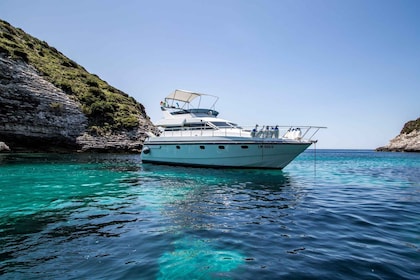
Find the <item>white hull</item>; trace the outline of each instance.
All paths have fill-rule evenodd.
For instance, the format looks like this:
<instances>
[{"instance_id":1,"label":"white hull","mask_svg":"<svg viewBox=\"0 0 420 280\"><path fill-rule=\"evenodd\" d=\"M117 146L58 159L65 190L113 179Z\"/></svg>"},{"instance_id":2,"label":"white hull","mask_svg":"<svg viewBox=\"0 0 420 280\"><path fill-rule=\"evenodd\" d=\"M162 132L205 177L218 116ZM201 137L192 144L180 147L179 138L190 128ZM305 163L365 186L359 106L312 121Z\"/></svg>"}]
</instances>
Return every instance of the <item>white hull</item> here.
<instances>
[{"instance_id":1,"label":"white hull","mask_svg":"<svg viewBox=\"0 0 420 280\"><path fill-rule=\"evenodd\" d=\"M277 140L253 140L249 138L233 137L182 137L182 140L177 137L166 137L165 140L154 137L145 142L145 147L142 156L142 161L146 163L153 163L177 165L240 168L259 168L282 169L302 152L311 145L311 142L288 142Z\"/></svg>"},{"instance_id":2,"label":"white hull","mask_svg":"<svg viewBox=\"0 0 420 280\"><path fill-rule=\"evenodd\" d=\"M148 163L226 168L255 168L282 169L313 143L312 137L321 127L306 126L302 127L272 125L265 125L261 127L257 125L253 128L242 127L228 120L222 119L217 117L219 113L215 109L215 101L211 107L200 106L201 98L209 95L179 90L175 90L160 103L164 118L154 124L159 128L159 132L149 133L144 145L142 153L142 161ZM311 136L308 134L313 128L315 132Z\"/></svg>"}]
</instances>

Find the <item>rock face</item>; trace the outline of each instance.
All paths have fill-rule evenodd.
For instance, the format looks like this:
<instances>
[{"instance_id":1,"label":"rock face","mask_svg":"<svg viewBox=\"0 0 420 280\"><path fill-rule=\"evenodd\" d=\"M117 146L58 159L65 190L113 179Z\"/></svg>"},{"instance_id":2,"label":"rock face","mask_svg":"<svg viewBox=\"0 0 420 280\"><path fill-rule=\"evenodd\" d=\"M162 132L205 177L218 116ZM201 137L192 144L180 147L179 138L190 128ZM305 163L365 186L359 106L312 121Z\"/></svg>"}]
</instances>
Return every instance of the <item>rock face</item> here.
<instances>
[{"instance_id":1,"label":"rock face","mask_svg":"<svg viewBox=\"0 0 420 280\"><path fill-rule=\"evenodd\" d=\"M80 103L72 99L60 89L44 79L33 67L22 61L14 61L0 54L0 140L4 142L1 146L2 151L70 151L119 152L137 152L141 151L142 144L146 136L146 132L154 128L153 124L147 119L139 119L139 126L132 129L100 135L87 131L88 120L82 111Z\"/></svg>"},{"instance_id":2,"label":"rock face","mask_svg":"<svg viewBox=\"0 0 420 280\"><path fill-rule=\"evenodd\" d=\"M156 130L146 113L143 105L127 94L111 86L96 75L90 73L84 68L65 56L55 48L0 19L0 151L58 151L62 152L83 151L106 152L140 152L147 132Z\"/></svg>"},{"instance_id":3,"label":"rock face","mask_svg":"<svg viewBox=\"0 0 420 280\"><path fill-rule=\"evenodd\" d=\"M33 150L44 150L49 147L66 148L77 148L76 139L86 128L87 122L86 116L81 112L80 104L72 100L62 91L41 77L37 71L32 67L24 62L14 61L0 55L0 139L8 144L9 147L24 147L31 146Z\"/></svg>"},{"instance_id":4,"label":"rock face","mask_svg":"<svg viewBox=\"0 0 420 280\"><path fill-rule=\"evenodd\" d=\"M0 142L0 152L3 151L10 151L10 149L4 142Z\"/></svg>"},{"instance_id":5,"label":"rock face","mask_svg":"<svg viewBox=\"0 0 420 280\"><path fill-rule=\"evenodd\" d=\"M377 148L376 151L385 151L408 152L420 152L420 117L416 120L412 121L406 123L400 134L390 141L390 143L386 146Z\"/></svg>"}]
</instances>

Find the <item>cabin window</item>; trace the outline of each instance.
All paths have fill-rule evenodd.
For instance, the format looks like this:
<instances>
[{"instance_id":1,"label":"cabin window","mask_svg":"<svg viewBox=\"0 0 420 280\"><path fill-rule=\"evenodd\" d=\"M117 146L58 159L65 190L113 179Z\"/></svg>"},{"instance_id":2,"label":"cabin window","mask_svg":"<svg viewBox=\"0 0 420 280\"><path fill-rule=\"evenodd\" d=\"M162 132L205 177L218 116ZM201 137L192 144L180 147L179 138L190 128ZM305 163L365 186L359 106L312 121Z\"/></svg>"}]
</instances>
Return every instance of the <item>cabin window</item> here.
<instances>
[{"instance_id":1,"label":"cabin window","mask_svg":"<svg viewBox=\"0 0 420 280\"><path fill-rule=\"evenodd\" d=\"M244 149L248 149L248 146L246 145L242 145L241 148Z\"/></svg>"},{"instance_id":2,"label":"cabin window","mask_svg":"<svg viewBox=\"0 0 420 280\"><path fill-rule=\"evenodd\" d=\"M199 123L188 123L184 124L184 127L199 128L203 128L207 125L206 124L205 122L201 122Z\"/></svg>"},{"instance_id":3,"label":"cabin window","mask_svg":"<svg viewBox=\"0 0 420 280\"><path fill-rule=\"evenodd\" d=\"M190 130L194 130L213 129L212 127L207 124L207 122L202 122L198 123L188 123L184 124L184 129Z\"/></svg>"},{"instance_id":4,"label":"cabin window","mask_svg":"<svg viewBox=\"0 0 420 280\"><path fill-rule=\"evenodd\" d=\"M225 149L225 146L220 145L220 146L217 147L222 150Z\"/></svg>"},{"instance_id":5,"label":"cabin window","mask_svg":"<svg viewBox=\"0 0 420 280\"><path fill-rule=\"evenodd\" d=\"M206 147L201 145L200 148L200 149L204 150L205 148Z\"/></svg>"},{"instance_id":6,"label":"cabin window","mask_svg":"<svg viewBox=\"0 0 420 280\"><path fill-rule=\"evenodd\" d=\"M165 131L177 131L182 130L182 126L174 126L170 127L165 127Z\"/></svg>"},{"instance_id":7,"label":"cabin window","mask_svg":"<svg viewBox=\"0 0 420 280\"><path fill-rule=\"evenodd\" d=\"M211 122L212 124L220 128L225 128L230 127L228 123L226 122Z\"/></svg>"},{"instance_id":8,"label":"cabin window","mask_svg":"<svg viewBox=\"0 0 420 280\"><path fill-rule=\"evenodd\" d=\"M184 125L180 126L169 126L165 127L165 131L176 131L191 130L195 130L210 129L214 129L205 122L201 122L199 123L185 123Z\"/></svg>"},{"instance_id":9,"label":"cabin window","mask_svg":"<svg viewBox=\"0 0 420 280\"><path fill-rule=\"evenodd\" d=\"M180 146L178 145L177 144L176 149L180 149Z\"/></svg>"}]
</instances>

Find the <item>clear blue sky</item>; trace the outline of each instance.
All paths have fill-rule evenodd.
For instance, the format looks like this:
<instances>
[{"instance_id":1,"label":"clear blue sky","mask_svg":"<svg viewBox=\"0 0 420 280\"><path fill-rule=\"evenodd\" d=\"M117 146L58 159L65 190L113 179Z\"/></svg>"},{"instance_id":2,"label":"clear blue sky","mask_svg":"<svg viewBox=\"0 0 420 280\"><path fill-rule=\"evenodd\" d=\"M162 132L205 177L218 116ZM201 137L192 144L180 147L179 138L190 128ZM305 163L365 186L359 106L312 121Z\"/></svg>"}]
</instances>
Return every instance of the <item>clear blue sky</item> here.
<instances>
[{"instance_id":1,"label":"clear blue sky","mask_svg":"<svg viewBox=\"0 0 420 280\"><path fill-rule=\"evenodd\" d=\"M146 107L147 112L154 121L160 118L159 102L174 89L183 89L216 95L220 97L217 108L221 116L243 125L266 124L318 125L329 127L318 134L318 148L361 148L372 149L385 144L399 133L405 122L420 117L420 0L388 0L219 0L129 1L91 0L87 1L27 0L0 0L0 18L46 42L109 83L134 97Z\"/></svg>"}]
</instances>

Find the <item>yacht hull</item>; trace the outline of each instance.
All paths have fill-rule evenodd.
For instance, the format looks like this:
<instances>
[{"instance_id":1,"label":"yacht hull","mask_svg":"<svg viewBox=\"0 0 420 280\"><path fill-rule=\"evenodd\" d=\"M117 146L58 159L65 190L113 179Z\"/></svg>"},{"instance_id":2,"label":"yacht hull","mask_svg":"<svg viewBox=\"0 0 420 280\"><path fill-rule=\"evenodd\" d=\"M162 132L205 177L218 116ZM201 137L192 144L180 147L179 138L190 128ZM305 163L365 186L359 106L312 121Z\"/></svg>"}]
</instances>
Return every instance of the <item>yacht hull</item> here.
<instances>
[{"instance_id":1,"label":"yacht hull","mask_svg":"<svg viewBox=\"0 0 420 280\"><path fill-rule=\"evenodd\" d=\"M222 168L253 168L276 169L282 169L313 143L308 142L260 141L241 140L227 139L203 139L200 141L195 137L194 141L189 141L177 139L172 139L175 141L145 141L142 157L142 162L147 163L192 166L215 167Z\"/></svg>"}]
</instances>

